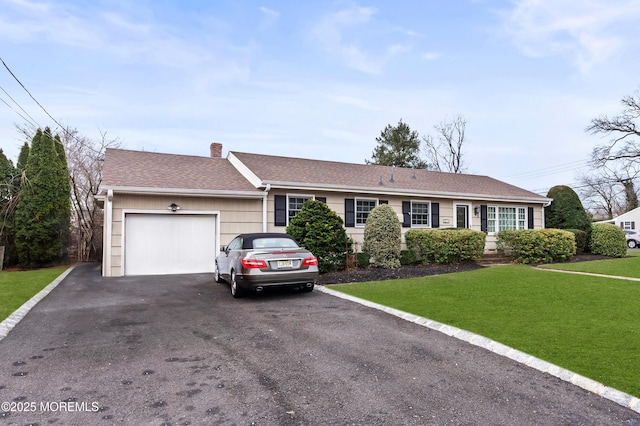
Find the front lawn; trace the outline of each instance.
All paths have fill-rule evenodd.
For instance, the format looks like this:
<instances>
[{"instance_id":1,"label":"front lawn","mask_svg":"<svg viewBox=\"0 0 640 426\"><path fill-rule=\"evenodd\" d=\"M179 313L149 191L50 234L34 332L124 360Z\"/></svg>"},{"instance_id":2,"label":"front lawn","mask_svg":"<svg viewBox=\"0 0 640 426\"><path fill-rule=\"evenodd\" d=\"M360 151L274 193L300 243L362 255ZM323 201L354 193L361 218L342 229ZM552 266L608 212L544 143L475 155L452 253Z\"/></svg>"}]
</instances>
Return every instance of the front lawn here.
<instances>
[{"instance_id":1,"label":"front lawn","mask_svg":"<svg viewBox=\"0 0 640 426\"><path fill-rule=\"evenodd\" d=\"M64 266L59 268L41 269L42 270L11 272L5 271L0 272L0 321L4 320L23 304L45 287L53 281L67 269Z\"/></svg>"},{"instance_id":2,"label":"front lawn","mask_svg":"<svg viewBox=\"0 0 640 426\"><path fill-rule=\"evenodd\" d=\"M640 278L640 251L628 251L628 257L616 259L599 260L595 261L570 263L563 263L539 266L542 268L594 273L608 275L622 276L627 277Z\"/></svg>"},{"instance_id":3,"label":"front lawn","mask_svg":"<svg viewBox=\"0 0 640 426\"><path fill-rule=\"evenodd\" d=\"M477 333L630 394L640 397L640 300L640 283L597 277L547 272L521 265L509 265L439 276L330 286L332 289Z\"/></svg>"}]
</instances>

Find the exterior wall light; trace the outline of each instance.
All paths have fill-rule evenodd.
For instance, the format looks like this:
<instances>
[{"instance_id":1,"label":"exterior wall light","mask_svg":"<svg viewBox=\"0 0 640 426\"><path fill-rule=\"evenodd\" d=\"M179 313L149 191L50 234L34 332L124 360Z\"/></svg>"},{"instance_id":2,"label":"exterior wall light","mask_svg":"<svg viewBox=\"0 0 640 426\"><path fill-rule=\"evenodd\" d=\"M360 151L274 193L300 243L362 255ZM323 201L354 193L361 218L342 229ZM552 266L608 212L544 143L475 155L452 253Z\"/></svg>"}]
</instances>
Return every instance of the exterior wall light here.
<instances>
[{"instance_id":1,"label":"exterior wall light","mask_svg":"<svg viewBox=\"0 0 640 426\"><path fill-rule=\"evenodd\" d=\"M177 212L175 211L180 210L180 206L175 203L173 203L167 207L167 208L173 212Z\"/></svg>"}]
</instances>

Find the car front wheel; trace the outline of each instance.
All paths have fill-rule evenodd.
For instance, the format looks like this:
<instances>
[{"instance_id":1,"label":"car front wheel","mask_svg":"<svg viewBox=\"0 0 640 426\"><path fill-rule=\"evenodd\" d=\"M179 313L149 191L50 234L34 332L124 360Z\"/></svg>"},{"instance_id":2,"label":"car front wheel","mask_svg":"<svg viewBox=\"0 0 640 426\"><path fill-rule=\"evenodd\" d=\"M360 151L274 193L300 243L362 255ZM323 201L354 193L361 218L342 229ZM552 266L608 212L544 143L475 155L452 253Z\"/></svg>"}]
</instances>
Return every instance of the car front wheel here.
<instances>
[{"instance_id":1,"label":"car front wheel","mask_svg":"<svg viewBox=\"0 0 640 426\"><path fill-rule=\"evenodd\" d=\"M217 283L221 283L225 282L221 275L220 276L219 268L216 262L215 279L215 280Z\"/></svg>"},{"instance_id":2,"label":"car front wheel","mask_svg":"<svg viewBox=\"0 0 640 426\"><path fill-rule=\"evenodd\" d=\"M629 246L627 247L632 249L637 247L637 242L634 240L628 240L627 245Z\"/></svg>"},{"instance_id":3,"label":"car front wheel","mask_svg":"<svg viewBox=\"0 0 640 426\"><path fill-rule=\"evenodd\" d=\"M231 273L231 293L234 298L239 298L244 296L245 292L245 290L238 286L236 278L236 274L234 270Z\"/></svg>"}]
</instances>

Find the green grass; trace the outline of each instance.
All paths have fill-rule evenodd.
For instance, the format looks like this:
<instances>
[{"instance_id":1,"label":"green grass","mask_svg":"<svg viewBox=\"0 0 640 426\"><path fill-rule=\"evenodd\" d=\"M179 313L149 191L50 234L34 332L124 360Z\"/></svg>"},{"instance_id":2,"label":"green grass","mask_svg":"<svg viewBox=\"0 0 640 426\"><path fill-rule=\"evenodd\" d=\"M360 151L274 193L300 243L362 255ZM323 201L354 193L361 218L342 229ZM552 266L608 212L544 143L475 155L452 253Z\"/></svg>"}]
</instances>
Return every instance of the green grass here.
<instances>
[{"instance_id":1,"label":"green grass","mask_svg":"<svg viewBox=\"0 0 640 426\"><path fill-rule=\"evenodd\" d=\"M596 261L569 263L561 263L541 266L541 268L573 271L594 273L608 275L622 276L627 277L640 278L640 252L636 251L629 251L627 258L600 260Z\"/></svg>"},{"instance_id":2,"label":"green grass","mask_svg":"<svg viewBox=\"0 0 640 426\"><path fill-rule=\"evenodd\" d=\"M4 320L23 304L45 287L53 281L66 270L65 266L60 268L54 268L29 271L10 272L6 271L0 272L0 321Z\"/></svg>"},{"instance_id":3,"label":"green grass","mask_svg":"<svg viewBox=\"0 0 640 426\"><path fill-rule=\"evenodd\" d=\"M640 398L640 283L596 277L555 273L520 265L486 268L468 272L421 278L330 286L332 289L477 333Z\"/></svg>"}]
</instances>

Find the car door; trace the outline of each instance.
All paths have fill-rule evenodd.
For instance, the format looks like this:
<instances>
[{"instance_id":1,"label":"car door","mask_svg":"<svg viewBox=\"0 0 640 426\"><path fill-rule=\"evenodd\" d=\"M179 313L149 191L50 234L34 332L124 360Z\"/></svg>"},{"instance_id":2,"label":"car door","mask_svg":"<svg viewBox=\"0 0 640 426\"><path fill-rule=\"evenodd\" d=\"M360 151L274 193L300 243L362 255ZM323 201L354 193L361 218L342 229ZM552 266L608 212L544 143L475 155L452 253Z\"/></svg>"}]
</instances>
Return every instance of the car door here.
<instances>
[{"instance_id":1,"label":"car door","mask_svg":"<svg viewBox=\"0 0 640 426\"><path fill-rule=\"evenodd\" d=\"M230 279L230 273L233 263L234 253L237 253L242 246L242 237L237 237L231 241L225 249L218 257L218 263L219 273L222 277L226 279Z\"/></svg>"}]
</instances>

